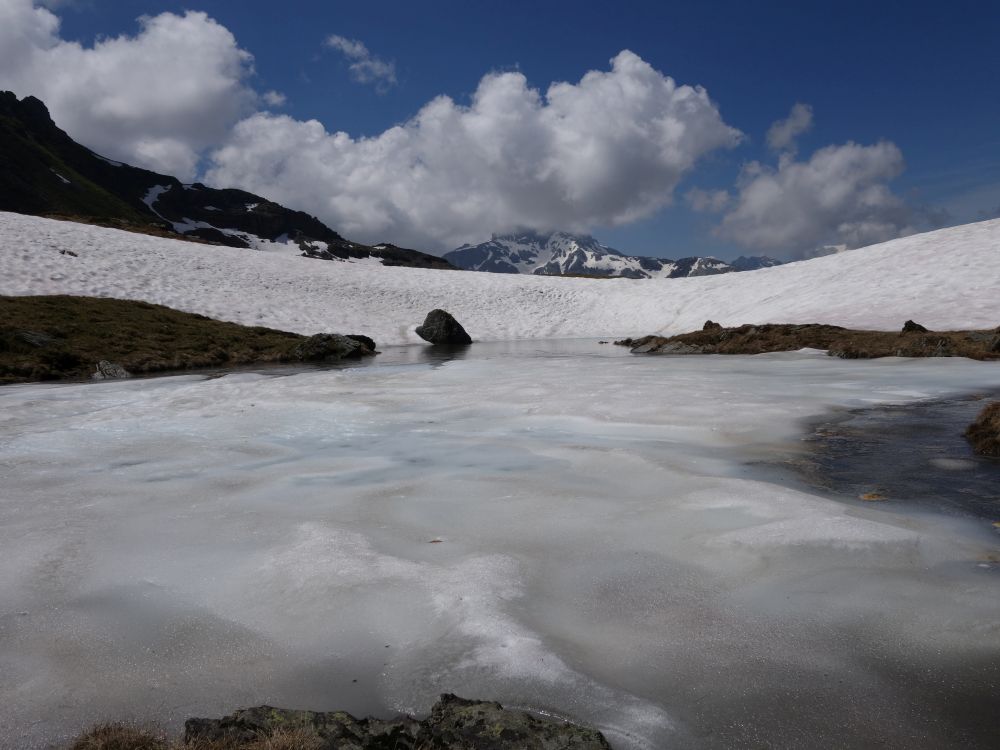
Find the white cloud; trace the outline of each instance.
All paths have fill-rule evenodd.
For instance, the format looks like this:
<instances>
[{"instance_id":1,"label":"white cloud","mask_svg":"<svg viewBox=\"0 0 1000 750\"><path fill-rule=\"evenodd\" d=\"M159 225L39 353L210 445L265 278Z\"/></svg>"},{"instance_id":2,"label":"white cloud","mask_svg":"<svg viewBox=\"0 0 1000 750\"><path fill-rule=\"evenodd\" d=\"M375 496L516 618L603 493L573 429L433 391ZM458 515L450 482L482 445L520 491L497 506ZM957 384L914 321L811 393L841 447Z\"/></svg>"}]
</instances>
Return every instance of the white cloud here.
<instances>
[{"instance_id":1,"label":"white cloud","mask_svg":"<svg viewBox=\"0 0 1000 750\"><path fill-rule=\"evenodd\" d=\"M698 188L693 188L685 194L686 201L693 210L699 212L716 213L725 209L729 204L732 198L729 192L725 190L718 190L708 191Z\"/></svg>"},{"instance_id":2,"label":"white cloud","mask_svg":"<svg viewBox=\"0 0 1000 750\"><path fill-rule=\"evenodd\" d=\"M788 118L774 122L767 132L767 144L773 151L796 151L796 137L811 129L813 121L813 112L811 106L797 102L791 109Z\"/></svg>"},{"instance_id":3,"label":"white cloud","mask_svg":"<svg viewBox=\"0 0 1000 750\"><path fill-rule=\"evenodd\" d=\"M350 61L349 68L355 81L362 83L371 83L375 85L376 89L383 92L397 83L395 64L384 60L372 54L364 43L338 35L330 35L325 42L327 46L339 51Z\"/></svg>"},{"instance_id":4,"label":"white cloud","mask_svg":"<svg viewBox=\"0 0 1000 750\"><path fill-rule=\"evenodd\" d=\"M287 97L281 93L273 90L269 90L262 95L261 97L265 104L272 107L280 107L285 105L287 101Z\"/></svg>"},{"instance_id":5,"label":"white cloud","mask_svg":"<svg viewBox=\"0 0 1000 750\"><path fill-rule=\"evenodd\" d=\"M679 180L706 153L738 143L742 134L725 124L713 102L701 87L679 86L631 52L624 51L613 59L610 72L589 71L578 83L555 83L543 94L529 86L523 74L511 72L484 76L468 107L443 96L428 102L412 120L371 138L355 139L345 133L328 133L320 123L260 113L238 123L228 143L213 154L207 179L215 184L239 186L311 212L350 237L370 241L386 239L413 246L445 249L512 227L583 230L592 225L620 224L649 216L668 203Z\"/></svg>"},{"instance_id":6,"label":"white cloud","mask_svg":"<svg viewBox=\"0 0 1000 750\"><path fill-rule=\"evenodd\" d=\"M904 170L904 161L900 150L889 141L868 146L852 143L820 149L807 161L797 161L789 154L783 154L776 169L753 161L743 170L733 208L725 215L717 233L722 237L748 247L773 253L789 252L798 258L813 253L817 247L843 245L853 248L912 233L915 212L890 190L888 183Z\"/></svg>"},{"instance_id":7,"label":"white cloud","mask_svg":"<svg viewBox=\"0 0 1000 750\"><path fill-rule=\"evenodd\" d=\"M0 0L0 88L10 89L22 96L33 95L46 102L57 124L77 140L104 155L188 179L194 177L201 152L223 140L234 122L254 109L258 98L245 82L252 73L252 56L239 48L231 32L201 12L188 12L181 16L169 13L139 19L139 34L103 39L90 48L60 38L58 16L28 0Z\"/></svg>"}]
</instances>

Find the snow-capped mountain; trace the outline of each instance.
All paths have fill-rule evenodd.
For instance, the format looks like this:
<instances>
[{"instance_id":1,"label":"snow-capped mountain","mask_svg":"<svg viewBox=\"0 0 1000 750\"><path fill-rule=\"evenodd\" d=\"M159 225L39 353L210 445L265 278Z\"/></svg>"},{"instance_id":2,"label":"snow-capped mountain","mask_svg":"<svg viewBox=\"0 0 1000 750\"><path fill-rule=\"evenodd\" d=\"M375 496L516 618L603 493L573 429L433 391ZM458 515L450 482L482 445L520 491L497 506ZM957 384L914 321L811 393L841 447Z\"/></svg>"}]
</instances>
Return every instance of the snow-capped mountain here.
<instances>
[{"instance_id":1,"label":"snow-capped mountain","mask_svg":"<svg viewBox=\"0 0 1000 750\"><path fill-rule=\"evenodd\" d=\"M475 245L465 245L444 255L445 259L461 269L501 273L514 273L544 275L578 275L635 278L671 278L712 275L779 264L771 259L741 259L747 261L746 268L738 268L717 259L708 257L690 257L673 260L628 255L602 244L592 237L559 232L546 233L520 232L515 234L493 235L490 241ZM761 260L760 265L752 266L753 260Z\"/></svg>"}]
</instances>

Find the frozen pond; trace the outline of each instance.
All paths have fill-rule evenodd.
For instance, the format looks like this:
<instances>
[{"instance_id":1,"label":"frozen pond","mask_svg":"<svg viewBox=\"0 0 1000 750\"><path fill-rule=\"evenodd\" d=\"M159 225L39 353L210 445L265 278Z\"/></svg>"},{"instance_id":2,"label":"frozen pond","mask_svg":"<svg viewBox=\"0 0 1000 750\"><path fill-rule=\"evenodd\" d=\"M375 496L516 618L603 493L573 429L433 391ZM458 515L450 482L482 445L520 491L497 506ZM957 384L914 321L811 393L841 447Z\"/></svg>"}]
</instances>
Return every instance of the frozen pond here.
<instances>
[{"instance_id":1,"label":"frozen pond","mask_svg":"<svg viewBox=\"0 0 1000 750\"><path fill-rule=\"evenodd\" d=\"M999 365L961 360L843 361L808 352L752 357L640 358L594 342L475 345L464 359L429 357L424 349L390 349L373 365L328 370L243 372L213 379L189 376L97 384L12 386L0 389L0 746L44 748L100 718L153 719L175 729L183 719L258 703L365 713L425 712L441 691L572 717L601 728L617 748L844 747L997 747L1000 736L994 713L1000 688L1000 583L997 536L988 522L915 508L912 513L844 502L769 482L760 465L803 450L804 425L830 409L907 403L997 387Z\"/></svg>"}]
</instances>

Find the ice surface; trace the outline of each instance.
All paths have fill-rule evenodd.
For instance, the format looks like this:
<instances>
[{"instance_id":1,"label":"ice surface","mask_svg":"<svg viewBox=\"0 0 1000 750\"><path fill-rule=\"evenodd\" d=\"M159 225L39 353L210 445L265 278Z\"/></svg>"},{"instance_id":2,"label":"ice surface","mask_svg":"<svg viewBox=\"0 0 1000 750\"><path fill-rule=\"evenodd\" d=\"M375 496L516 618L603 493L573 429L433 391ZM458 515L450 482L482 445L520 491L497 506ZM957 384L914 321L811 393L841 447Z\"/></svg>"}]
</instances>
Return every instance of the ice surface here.
<instances>
[{"instance_id":1,"label":"ice surface","mask_svg":"<svg viewBox=\"0 0 1000 750\"><path fill-rule=\"evenodd\" d=\"M426 711L441 691L492 699L596 724L621 748L902 746L912 747L982 746L1000 662L1000 579L977 565L998 551L988 524L847 505L763 481L751 463L797 451L801 421L833 408L911 401L996 385L996 365L962 360L840 361L811 352L753 357L635 358L612 346L527 343L473 346L465 359L419 363L389 350L382 364L293 374L281 369L209 379L194 376L76 385L29 385L0 388L0 550L0 747L38 748L105 716L177 722L257 703L366 712Z\"/></svg>"},{"instance_id":2,"label":"ice surface","mask_svg":"<svg viewBox=\"0 0 1000 750\"><path fill-rule=\"evenodd\" d=\"M707 318L729 325L768 322L815 322L893 330L911 318L931 328L996 327L1000 292L1000 219L918 235L825 257L756 271L697 278L636 280L560 278L386 267L376 264L325 262L289 255L289 244L254 245L283 252L255 253L242 249L211 246L0 212L0 294L76 294L141 299L244 324L262 325L309 334L326 331L366 333L382 345L420 342L414 331L429 310L439 306L454 314L476 341L633 336L658 332L675 333L699 329ZM71 249L78 257L59 254L61 249ZM155 202L154 187L146 202Z\"/></svg>"}]
</instances>

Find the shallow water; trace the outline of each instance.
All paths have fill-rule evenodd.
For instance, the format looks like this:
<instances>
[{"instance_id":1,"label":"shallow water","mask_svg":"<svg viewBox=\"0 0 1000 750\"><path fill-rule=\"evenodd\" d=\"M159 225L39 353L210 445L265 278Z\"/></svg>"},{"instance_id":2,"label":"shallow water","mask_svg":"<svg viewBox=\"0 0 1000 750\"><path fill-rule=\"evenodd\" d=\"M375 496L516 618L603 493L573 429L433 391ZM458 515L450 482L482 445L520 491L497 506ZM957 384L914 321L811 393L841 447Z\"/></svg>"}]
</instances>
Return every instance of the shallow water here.
<instances>
[{"instance_id":1,"label":"shallow water","mask_svg":"<svg viewBox=\"0 0 1000 750\"><path fill-rule=\"evenodd\" d=\"M1000 578L978 565L998 553L997 535L981 521L843 502L769 481L766 462L807 452L801 425L833 409L908 403L997 387L997 365L960 360L847 362L808 352L755 357L641 358L593 341L472 346L462 359L421 349L389 350L370 365L335 369L299 368L94 384L14 386L0 389L0 550L0 745L43 748L99 718L135 717L177 727L187 715L216 715L256 703L383 714L427 711L440 691L493 699L598 725L618 748L812 747L827 746L993 747L1000 737L993 715L1000 671Z\"/></svg>"},{"instance_id":2,"label":"shallow water","mask_svg":"<svg viewBox=\"0 0 1000 750\"><path fill-rule=\"evenodd\" d=\"M899 508L905 513L917 508L953 514L976 516L990 522L1000 522L1000 460L975 454L963 433L986 404L1000 396L994 393L930 401L911 405L897 405L851 411L818 425L809 440L809 454L798 463L807 481L820 488L851 499L872 498L867 502L880 502L885 509Z\"/></svg>"}]
</instances>

